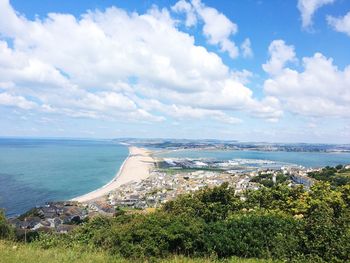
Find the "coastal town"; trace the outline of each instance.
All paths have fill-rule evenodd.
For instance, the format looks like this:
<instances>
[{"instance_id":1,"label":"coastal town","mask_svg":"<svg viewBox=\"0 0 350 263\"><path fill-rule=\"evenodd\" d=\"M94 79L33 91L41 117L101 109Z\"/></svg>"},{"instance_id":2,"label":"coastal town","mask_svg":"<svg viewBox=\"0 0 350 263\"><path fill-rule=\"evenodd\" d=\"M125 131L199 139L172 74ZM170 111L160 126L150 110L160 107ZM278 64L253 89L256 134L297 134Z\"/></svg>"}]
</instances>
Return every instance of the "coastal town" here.
<instances>
[{"instance_id":1,"label":"coastal town","mask_svg":"<svg viewBox=\"0 0 350 263\"><path fill-rule=\"evenodd\" d=\"M309 189L316 181L309 174L321 171L321 168L307 168L295 165L291 165L265 160L251 160L245 159L225 160L178 158L165 158L153 157L150 152L136 147L130 147L131 153L114 180L106 186L93 192L69 201L57 202L49 202L45 206L37 207L18 217L10 219L11 224L15 226L19 231L55 231L59 233L65 233L73 229L85 220L98 215L113 216L118 213L146 213L181 195L191 193L207 187L211 188L226 183L235 189L235 193L243 199L245 191L253 191L266 186L270 187L279 183L284 183L291 187L298 185L303 185L305 189ZM126 172L135 171L135 166L147 173L147 176L133 177ZM343 169L350 169L349 165Z\"/></svg>"},{"instance_id":2,"label":"coastal town","mask_svg":"<svg viewBox=\"0 0 350 263\"><path fill-rule=\"evenodd\" d=\"M350 263L350 0L170 0L78 0L74 1L0 0L0 263L126 263L143 262L172 263L227 262L252 263L302 262L307 263Z\"/></svg>"},{"instance_id":3,"label":"coastal town","mask_svg":"<svg viewBox=\"0 0 350 263\"><path fill-rule=\"evenodd\" d=\"M155 208L160 206L170 200L172 200L181 195L193 192L205 187L213 188L227 182L230 187L234 187L237 194L250 190L257 190L262 185L251 180L260 176L269 175L272 183L276 183L277 176L283 176L290 187L297 185L303 185L306 189L313 185L314 180L306 175L310 172L318 171L320 169L308 169L296 166L287 166L271 168L248 168L233 170L229 162L216 162L214 167L212 161L202 161L185 159L183 160L175 160L171 160L174 166L171 167L154 169L148 179L137 182L130 182L110 193L107 198L107 203L116 207L125 207L138 209ZM267 161L261 161L263 164Z\"/></svg>"}]
</instances>

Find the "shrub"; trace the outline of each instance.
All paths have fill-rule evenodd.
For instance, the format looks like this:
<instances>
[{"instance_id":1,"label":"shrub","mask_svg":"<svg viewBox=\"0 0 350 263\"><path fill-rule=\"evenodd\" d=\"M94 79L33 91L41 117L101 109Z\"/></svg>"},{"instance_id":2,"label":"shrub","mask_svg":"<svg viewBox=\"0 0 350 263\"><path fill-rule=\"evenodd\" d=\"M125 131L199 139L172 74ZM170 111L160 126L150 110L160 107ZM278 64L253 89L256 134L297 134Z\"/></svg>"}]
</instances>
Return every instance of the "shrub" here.
<instances>
[{"instance_id":1,"label":"shrub","mask_svg":"<svg viewBox=\"0 0 350 263\"><path fill-rule=\"evenodd\" d=\"M8 223L3 210L0 209L0 239L13 239L14 237L14 228Z\"/></svg>"},{"instance_id":2,"label":"shrub","mask_svg":"<svg viewBox=\"0 0 350 263\"><path fill-rule=\"evenodd\" d=\"M228 258L232 256L281 259L289 262L297 260L312 262L350 262L350 185L334 188L328 183L320 183L312 186L309 192L300 187L293 188L283 185L277 185L270 188L263 188L246 194L246 201L241 201L226 184L212 189L204 189L193 194L182 196L175 200L168 203L161 209L149 214L122 214L113 218L101 217L96 217L84 223L67 235L61 235L43 234L36 243L46 248L55 247L66 247L82 246L87 249L97 250L101 249L113 254L117 254L132 259L140 259L165 258L174 254L193 256Z\"/></svg>"},{"instance_id":3,"label":"shrub","mask_svg":"<svg viewBox=\"0 0 350 263\"><path fill-rule=\"evenodd\" d=\"M241 257L275 258L282 259L291 259L299 254L302 235L302 222L294 219L292 217L276 213L249 213L234 216L226 221L221 221L210 224L206 227L209 234L206 239L209 251L213 251L220 257L228 257L233 255Z\"/></svg>"}]
</instances>

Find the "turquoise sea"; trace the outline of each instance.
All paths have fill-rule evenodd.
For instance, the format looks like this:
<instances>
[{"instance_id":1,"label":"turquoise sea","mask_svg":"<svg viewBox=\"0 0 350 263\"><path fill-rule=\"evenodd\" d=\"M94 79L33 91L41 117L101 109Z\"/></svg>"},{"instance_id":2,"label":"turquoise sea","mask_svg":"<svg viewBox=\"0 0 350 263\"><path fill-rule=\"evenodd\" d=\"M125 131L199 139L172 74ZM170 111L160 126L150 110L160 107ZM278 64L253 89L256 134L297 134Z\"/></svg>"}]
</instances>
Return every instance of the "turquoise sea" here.
<instances>
[{"instance_id":1,"label":"turquoise sea","mask_svg":"<svg viewBox=\"0 0 350 263\"><path fill-rule=\"evenodd\" d=\"M350 153L336 153L314 152L285 152L259 151L225 150L181 150L177 151L167 152L159 154L161 157L186 158L207 158L219 160L249 159L258 160L268 160L285 163L292 164L300 165L306 167L314 167L335 166L339 164L350 164Z\"/></svg>"},{"instance_id":2,"label":"turquoise sea","mask_svg":"<svg viewBox=\"0 0 350 263\"><path fill-rule=\"evenodd\" d=\"M128 148L110 140L64 140L42 139L6 139L0 138L0 208L5 208L7 217L20 214L37 205L42 205L48 201L67 200L94 190L108 183L115 175L128 154ZM350 153L278 152L248 151L213 151L183 150L160 155L166 157L197 158L210 158L220 160L249 159L266 160L302 165L308 167L319 167L329 165L350 164Z\"/></svg>"},{"instance_id":3,"label":"turquoise sea","mask_svg":"<svg viewBox=\"0 0 350 263\"><path fill-rule=\"evenodd\" d=\"M86 193L96 189L109 182L115 175L128 154L128 148L112 141L102 140L68 140L24 139L0 139L0 208L5 208L6 216L11 216L20 214L37 205L42 205L48 201L66 200Z\"/></svg>"}]
</instances>

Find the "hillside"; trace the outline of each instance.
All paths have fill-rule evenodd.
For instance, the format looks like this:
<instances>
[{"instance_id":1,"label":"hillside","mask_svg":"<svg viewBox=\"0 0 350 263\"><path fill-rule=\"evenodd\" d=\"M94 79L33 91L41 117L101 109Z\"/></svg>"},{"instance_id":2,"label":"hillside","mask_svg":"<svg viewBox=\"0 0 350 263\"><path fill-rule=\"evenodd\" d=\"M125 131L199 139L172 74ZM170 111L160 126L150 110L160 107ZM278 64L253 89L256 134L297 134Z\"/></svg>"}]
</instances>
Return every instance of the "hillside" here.
<instances>
[{"instance_id":1,"label":"hillside","mask_svg":"<svg viewBox=\"0 0 350 263\"><path fill-rule=\"evenodd\" d=\"M113 256L105 252L85 252L78 249L59 249L55 248L47 249L42 249L34 246L8 242L0 241L0 262L13 263L34 263L32 262L41 263L69 263L73 262L78 263L128 263L135 262L135 260L129 260L119 257ZM211 259L206 259L200 258L194 259L178 256L173 256L173 257L157 261L158 262L181 263L191 263L222 262L222 261ZM277 263L280 261L251 259L232 258L224 262L231 263Z\"/></svg>"},{"instance_id":2,"label":"hillside","mask_svg":"<svg viewBox=\"0 0 350 263\"><path fill-rule=\"evenodd\" d=\"M6 262L34 262L25 260L35 258L35 262L136 262L140 261L189 262L200 262L212 260L223 260L227 262L269 262L269 260L278 260L286 262L350 262L350 184L335 186L328 182L315 183L308 191L301 186L290 187L283 181L271 187L262 187L258 190L248 191L238 194L226 183L214 188L205 188L193 193L182 195L150 213L141 213L119 209L113 217L97 216L88 219L78 225L71 231L66 234L59 234L42 230L27 232L26 239L31 244L16 243L17 248L13 249L13 243L1 242L0 259ZM0 238L20 242L24 241L23 231L19 234L14 231L1 214L0 216ZM262 261L245 261L246 258L262 259ZM199 258L194 261L188 258Z\"/></svg>"}]
</instances>

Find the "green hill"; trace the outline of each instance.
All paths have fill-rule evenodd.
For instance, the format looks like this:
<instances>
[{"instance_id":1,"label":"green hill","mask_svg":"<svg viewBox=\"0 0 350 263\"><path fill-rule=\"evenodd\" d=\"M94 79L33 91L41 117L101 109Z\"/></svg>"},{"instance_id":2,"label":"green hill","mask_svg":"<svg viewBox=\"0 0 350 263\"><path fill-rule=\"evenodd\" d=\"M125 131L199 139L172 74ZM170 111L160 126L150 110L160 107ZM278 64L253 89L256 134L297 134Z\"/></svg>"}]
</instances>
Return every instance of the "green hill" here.
<instances>
[{"instance_id":1,"label":"green hill","mask_svg":"<svg viewBox=\"0 0 350 263\"><path fill-rule=\"evenodd\" d=\"M69 233L65 234L38 232L29 245L15 244L18 248L12 249L13 243L3 242L0 248L0 261L9 262L136 262L140 261L179 262L203 262L216 259L226 262L268 262L272 260L279 260L285 262L350 262L350 184L335 186L328 182L319 182L306 191L303 187L290 187L283 183L270 187L263 187L258 190L246 192L240 196L235 194L235 190L226 184L211 189L205 188L194 193L181 196L150 213L132 213L121 210L113 217L97 216L82 223ZM16 235L7 223L3 215L0 215L0 238L23 241L23 235Z\"/></svg>"}]
</instances>

